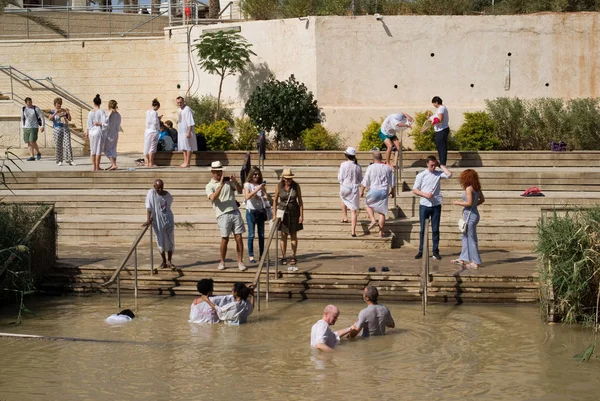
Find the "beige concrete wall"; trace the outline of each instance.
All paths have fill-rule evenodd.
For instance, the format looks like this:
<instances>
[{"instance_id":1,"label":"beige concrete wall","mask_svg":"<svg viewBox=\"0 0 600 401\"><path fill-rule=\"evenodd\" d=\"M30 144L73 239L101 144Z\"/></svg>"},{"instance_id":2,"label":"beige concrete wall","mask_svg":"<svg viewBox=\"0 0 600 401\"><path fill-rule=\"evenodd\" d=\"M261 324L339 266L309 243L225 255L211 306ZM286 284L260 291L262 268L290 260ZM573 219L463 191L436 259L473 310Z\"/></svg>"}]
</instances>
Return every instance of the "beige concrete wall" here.
<instances>
[{"instance_id":1,"label":"beige concrete wall","mask_svg":"<svg viewBox=\"0 0 600 401\"><path fill-rule=\"evenodd\" d=\"M188 94L218 94L218 78L198 70L196 56L188 48L206 29L239 26L257 54L249 71L241 77L227 77L223 86L223 95L240 113L251 90L272 72L278 79L286 79L292 73L315 94L325 114L327 128L343 133L349 145L357 145L362 131L371 118L377 119L397 110L412 112L430 109L431 96L440 95L450 110L451 124L455 129L461 124L463 111L484 109L484 100L501 96L574 98L600 95L600 17L598 13L542 14L522 16L427 17L423 16L384 17L383 23L371 16L355 17L311 17L307 19L256 21L192 27L190 31L185 27L166 29L164 38L0 42L1 64L12 64L33 76L52 76L57 83L90 102L96 92L106 101L113 98L119 101L125 131L120 142L120 151L139 151L142 147L144 113L153 97L158 96L165 119L176 119L175 96ZM510 62L510 87L505 90L506 62ZM60 53L63 57L49 57Z\"/></svg>"},{"instance_id":2,"label":"beige concrete wall","mask_svg":"<svg viewBox=\"0 0 600 401\"><path fill-rule=\"evenodd\" d=\"M139 39L70 40L22 41L0 42L0 53L3 54L2 63L11 65L34 77L52 77L54 82L91 105L96 93L101 95L105 109L109 100L114 99L118 101L123 120L122 125L123 131L119 140L119 150L143 150L143 141L145 113L154 97L158 97L165 105L165 109L169 109L167 99L164 99L165 89L164 76L169 74L168 58L164 56L165 44L164 37ZM35 103L42 108L51 108L52 104L39 104L33 95Z\"/></svg>"}]
</instances>

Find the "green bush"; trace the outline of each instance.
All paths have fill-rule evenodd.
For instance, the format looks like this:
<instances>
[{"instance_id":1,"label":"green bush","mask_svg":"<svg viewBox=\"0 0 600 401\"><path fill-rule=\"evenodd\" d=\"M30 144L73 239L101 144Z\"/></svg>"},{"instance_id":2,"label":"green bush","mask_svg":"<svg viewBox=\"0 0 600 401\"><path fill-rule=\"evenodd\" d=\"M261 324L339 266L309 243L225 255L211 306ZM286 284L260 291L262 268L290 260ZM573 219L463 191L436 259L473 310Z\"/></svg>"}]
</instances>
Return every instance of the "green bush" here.
<instances>
[{"instance_id":1,"label":"green bush","mask_svg":"<svg viewBox=\"0 0 600 401\"><path fill-rule=\"evenodd\" d=\"M242 10L245 15L250 17L255 20L268 20L282 17L279 2L276 0L243 0L240 5Z\"/></svg>"},{"instance_id":2,"label":"green bush","mask_svg":"<svg viewBox=\"0 0 600 401\"><path fill-rule=\"evenodd\" d=\"M383 119L379 121L371 120L371 121L364 131L362 133L362 138L359 147L359 151L369 151L373 148L376 147L381 150L384 146L384 143L378 135Z\"/></svg>"},{"instance_id":3,"label":"green bush","mask_svg":"<svg viewBox=\"0 0 600 401\"><path fill-rule=\"evenodd\" d=\"M496 124L486 112L477 112L469 113L464 113L465 120L455 135L455 140L459 150L484 150L486 151L498 149L500 142L496 135Z\"/></svg>"},{"instance_id":4,"label":"green bush","mask_svg":"<svg viewBox=\"0 0 600 401\"><path fill-rule=\"evenodd\" d=\"M284 139L295 141L299 139L303 131L321 122L321 112L313 95L304 84L299 82L292 75L285 81L279 81L273 78L256 88L250 96L245 106L245 111L257 128L266 131L275 130L277 143Z\"/></svg>"},{"instance_id":5,"label":"green bush","mask_svg":"<svg viewBox=\"0 0 600 401\"><path fill-rule=\"evenodd\" d=\"M411 133L408 135L413 138L413 142L416 150L419 151L432 151L436 150L434 138L435 138L435 134L433 126L423 133L421 133L421 128L428 117L427 112L416 112L414 118L415 120Z\"/></svg>"},{"instance_id":6,"label":"green bush","mask_svg":"<svg viewBox=\"0 0 600 401\"><path fill-rule=\"evenodd\" d=\"M234 128L234 149L239 150L257 150L257 141L259 132L256 128L252 123L250 119L246 117L236 118Z\"/></svg>"},{"instance_id":7,"label":"green bush","mask_svg":"<svg viewBox=\"0 0 600 401\"><path fill-rule=\"evenodd\" d=\"M344 145L343 141L338 133L330 133L325 127L320 124L315 124L312 128L304 130L301 137L306 150L342 150Z\"/></svg>"},{"instance_id":8,"label":"green bush","mask_svg":"<svg viewBox=\"0 0 600 401\"><path fill-rule=\"evenodd\" d=\"M549 302L553 303L555 311L563 322L567 323L584 322L593 322L595 317L596 298L599 285L600 251L600 207L596 206L590 209L573 211L565 216L559 216L555 213L551 218L541 220L537 227L538 243L536 247L536 252L539 257L539 276L542 299L542 305L546 307Z\"/></svg>"},{"instance_id":9,"label":"green bush","mask_svg":"<svg viewBox=\"0 0 600 401\"><path fill-rule=\"evenodd\" d=\"M217 107L217 98L210 95L206 95L201 97L193 96L195 97L187 97L185 100L186 104L192 109L196 126L200 126L204 124L213 124L215 121L215 114ZM230 125L234 125L233 110L229 108L227 103L221 102L219 113L217 120L224 120L228 121Z\"/></svg>"},{"instance_id":10,"label":"green bush","mask_svg":"<svg viewBox=\"0 0 600 401\"><path fill-rule=\"evenodd\" d=\"M572 133L568 143L569 149L592 150L600 149L600 98L579 98L570 100L567 105L567 112L568 116L567 123L567 128Z\"/></svg>"},{"instance_id":11,"label":"green bush","mask_svg":"<svg viewBox=\"0 0 600 401\"><path fill-rule=\"evenodd\" d=\"M526 105L520 98L504 98L503 97L490 100L485 100L488 113L496 124L497 129L496 133L500 143L500 149L505 150L520 150L523 142L523 124L526 113Z\"/></svg>"},{"instance_id":12,"label":"green bush","mask_svg":"<svg viewBox=\"0 0 600 401\"><path fill-rule=\"evenodd\" d=\"M223 151L232 150L234 141L232 133L230 131L230 123L225 120L220 120L212 124L203 124L196 128L196 133L203 136L206 140L207 150L212 151Z\"/></svg>"}]
</instances>

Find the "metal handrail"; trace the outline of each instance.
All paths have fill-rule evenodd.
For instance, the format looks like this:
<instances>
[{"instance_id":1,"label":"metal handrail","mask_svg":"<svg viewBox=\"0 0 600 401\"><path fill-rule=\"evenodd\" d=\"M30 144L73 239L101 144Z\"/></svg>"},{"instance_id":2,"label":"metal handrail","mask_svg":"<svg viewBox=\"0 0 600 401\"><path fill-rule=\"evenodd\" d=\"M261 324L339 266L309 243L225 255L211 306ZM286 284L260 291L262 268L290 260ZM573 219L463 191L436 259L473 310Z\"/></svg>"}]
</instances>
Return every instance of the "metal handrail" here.
<instances>
[{"instance_id":1,"label":"metal handrail","mask_svg":"<svg viewBox=\"0 0 600 401\"><path fill-rule=\"evenodd\" d=\"M129 30L120 34L121 37L123 37L127 34L150 22L151 22L165 14L170 13L170 9L164 11L141 23L135 26Z\"/></svg>"},{"instance_id":2,"label":"metal handrail","mask_svg":"<svg viewBox=\"0 0 600 401\"><path fill-rule=\"evenodd\" d=\"M428 217L425 221L424 235L423 254L423 261L421 273L421 286L420 291L422 299L422 312L424 316L426 313L428 302L428 287L430 272L430 266L429 235L430 220Z\"/></svg>"},{"instance_id":3,"label":"metal handrail","mask_svg":"<svg viewBox=\"0 0 600 401\"><path fill-rule=\"evenodd\" d=\"M230 17L232 17L233 5L233 1L231 1L219 12L218 17L221 17L223 13L228 9L226 8L230 8Z\"/></svg>"},{"instance_id":4,"label":"metal handrail","mask_svg":"<svg viewBox=\"0 0 600 401\"><path fill-rule=\"evenodd\" d=\"M265 250L262 255L259 261L257 271L255 275L253 283L255 288L256 294L257 304L257 308L260 312L260 276L262 272L263 266L266 262L267 269L266 274L267 281L266 282L267 286L266 291L266 300L268 304L269 298L269 250L274 236L278 235L279 226L281 222L281 218L277 218L274 224L272 224L269 233L265 246ZM276 242L276 252L278 247L278 239ZM278 256L276 253L276 260ZM277 212L274 210L275 214Z\"/></svg>"}]
</instances>

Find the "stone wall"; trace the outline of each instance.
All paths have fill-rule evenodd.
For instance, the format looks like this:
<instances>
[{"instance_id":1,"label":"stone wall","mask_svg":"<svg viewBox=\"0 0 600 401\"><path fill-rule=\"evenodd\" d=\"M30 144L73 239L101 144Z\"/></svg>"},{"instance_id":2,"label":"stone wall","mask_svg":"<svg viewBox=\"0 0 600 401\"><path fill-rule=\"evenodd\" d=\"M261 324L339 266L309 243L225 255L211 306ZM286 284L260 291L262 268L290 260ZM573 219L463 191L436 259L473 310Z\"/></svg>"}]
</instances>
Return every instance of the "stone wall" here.
<instances>
[{"instance_id":1,"label":"stone wall","mask_svg":"<svg viewBox=\"0 0 600 401\"><path fill-rule=\"evenodd\" d=\"M173 99L180 95L218 94L218 77L199 71L195 54L190 51L190 45L207 29L234 26L253 44L253 64L245 75L225 78L222 95L240 112L251 91L271 74L282 80L292 74L314 92L325 114L328 128L342 133L349 145L358 145L360 133L372 118L376 120L396 110L412 112L431 109L430 99L435 95L441 96L449 109L452 128L459 128L463 112L484 109L485 100L502 96L527 98L546 97L574 98L600 95L600 17L598 13L549 13L518 16L384 16L383 21L378 21L372 16L350 17L315 17L188 27L166 28L164 38L28 41L0 42L2 64L11 64L37 77L53 76L54 81L90 103L95 93L100 93L106 102L113 97L118 101L124 119L119 151L137 151L142 149L145 111L155 96L161 101L165 120L177 117Z\"/></svg>"}]
</instances>

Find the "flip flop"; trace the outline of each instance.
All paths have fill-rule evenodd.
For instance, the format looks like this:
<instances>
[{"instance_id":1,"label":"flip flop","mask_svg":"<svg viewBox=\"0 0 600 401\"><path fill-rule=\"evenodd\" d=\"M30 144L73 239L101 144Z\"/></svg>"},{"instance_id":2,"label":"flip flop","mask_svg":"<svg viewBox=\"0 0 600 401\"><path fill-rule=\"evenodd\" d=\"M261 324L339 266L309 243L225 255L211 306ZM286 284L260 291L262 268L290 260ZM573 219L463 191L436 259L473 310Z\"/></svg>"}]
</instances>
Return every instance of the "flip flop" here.
<instances>
[{"instance_id":1,"label":"flip flop","mask_svg":"<svg viewBox=\"0 0 600 401\"><path fill-rule=\"evenodd\" d=\"M357 237L357 235L355 234L351 234L352 237Z\"/></svg>"},{"instance_id":2,"label":"flip flop","mask_svg":"<svg viewBox=\"0 0 600 401\"><path fill-rule=\"evenodd\" d=\"M369 267L368 270L370 272L376 272L376 268L374 267Z\"/></svg>"},{"instance_id":3,"label":"flip flop","mask_svg":"<svg viewBox=\"0 0 600 401\"><path fill-rule=\"evenodd\" d=\"M290 263L291 265L295 265L297 264L297 260L294 256L293 258L291 258Z\"/></svg>"},{"instance_id":4,"label":"flip flop","mask_svg":"<svg viewBox=\"0 0 600 401\"><path fill-rule=\"evenodd\" d=\"M287 260L286 258L282 258L280 262L282 265L287 265Z\"/></svg>"},{"instance_id":5,"label":"flip flop","mask_svg":"<svg viewBox=\"0 0 600 401\"><path fill-rule=\"evenodd\" d=\"M370 224L368 227L369 231L370 230L378 224L378 222L376 221L371 223Z\"/></svg>"},{"instance_id":6,"label":"flip flop","mask_svg":"<svg viewBox=\"0 0 600 401\"><path fill-rule=\"evenodd\" d=\"M160 264L159 269L166 269L168 267L166 263L161 263L161 266Z\"/></svg>"},{"instance_id":7,"label":"flip flop","mask_svg":"<svg viewBox=\"0 0 600 401\"><path fill-rule=\"evenodd\" d=\"M465 263L463 261L456 259L455 260L451 260L451 263L457 265L461 266L465 266Z\"/></svg>"},{"instance_id":8,"label":"flip flop","mask_svg":"<svg viewBox=\"0 0 600 401\"><path fill-rule=\"evenodd\" d=\"M479 266L474 263L469 263L465 265L466 269L471 270L477 270Z\"/></svg>"},{"instance_id":9,"label":"flip flop","mask_svg":"<svg viewBox=\"0 0 600 401\"><path fill-rule=\"evenodd\" d=\"M383 272L389 272L390 270L388 267L384 266L381 268L382 273Z\"/></svg>"},{"instance_id":10,"label":"flip flop","mask_svg":"<svg viewBox=\"0 0 600 401\"><path fill-rule=\"evenodd\" d=\"M167 267L174 271L177 270L177 267L171 263L168 263Z\"/></svg>"},{"instance_id":11,"label":"flip flop","mask_svg":"<svg viewBox=\"0 0 600 401\"><path fill-rule=\"evenodd\" d=\"M342 223L347 223L350 221L342 219L341 222Z\"/></svg>"}]
</instances>

